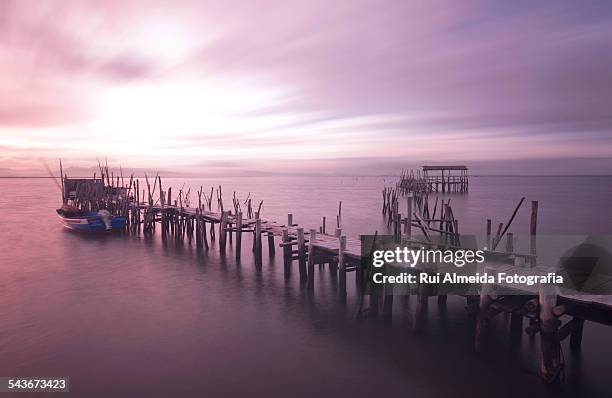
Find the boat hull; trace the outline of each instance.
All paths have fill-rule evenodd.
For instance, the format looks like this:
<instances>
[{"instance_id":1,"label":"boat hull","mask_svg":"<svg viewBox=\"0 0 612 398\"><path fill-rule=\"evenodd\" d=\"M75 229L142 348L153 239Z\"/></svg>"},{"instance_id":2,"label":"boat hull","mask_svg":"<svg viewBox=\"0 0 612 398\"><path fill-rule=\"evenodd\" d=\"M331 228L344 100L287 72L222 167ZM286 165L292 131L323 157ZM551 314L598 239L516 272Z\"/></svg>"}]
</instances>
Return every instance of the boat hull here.
<instances>
[{"instance_id":1,"label":"boat hull","mask_svg":"<svg viewBox=\"0 0 612 398\"><path fill-rule=\"evenodd\" d=\"M108 228L100 217L96 215L92 215L76 217L64 217L59 214L60 221L64 227L74 231L88 233L103 233L121 229L125 227L127 219L121 216L112 216L110 228Z\"/></svg>"}]
</instances>

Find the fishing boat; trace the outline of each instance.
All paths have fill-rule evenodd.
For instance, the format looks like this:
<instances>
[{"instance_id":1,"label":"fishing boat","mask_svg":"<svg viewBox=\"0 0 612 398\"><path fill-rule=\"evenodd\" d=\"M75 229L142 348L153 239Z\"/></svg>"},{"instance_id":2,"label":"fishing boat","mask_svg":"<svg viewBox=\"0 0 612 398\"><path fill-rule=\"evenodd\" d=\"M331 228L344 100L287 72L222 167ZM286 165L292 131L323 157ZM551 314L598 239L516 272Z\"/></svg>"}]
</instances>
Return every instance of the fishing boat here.
<instances>
[{"instance_id":1,"label":"fishing boat","mask_svg":"<svg viewBox=\"0 0 612 398\"><path fill-rule=\"evenodd\" d=\"M84 212L73 206L65 204L60 208L56 210L62 224L67 228L74 231L92 233L109 232L115 230L119 230L125 227L127 218L123 216L113 216L106 210L100 210L97 212Z\"/></svg>"}]
</instances>

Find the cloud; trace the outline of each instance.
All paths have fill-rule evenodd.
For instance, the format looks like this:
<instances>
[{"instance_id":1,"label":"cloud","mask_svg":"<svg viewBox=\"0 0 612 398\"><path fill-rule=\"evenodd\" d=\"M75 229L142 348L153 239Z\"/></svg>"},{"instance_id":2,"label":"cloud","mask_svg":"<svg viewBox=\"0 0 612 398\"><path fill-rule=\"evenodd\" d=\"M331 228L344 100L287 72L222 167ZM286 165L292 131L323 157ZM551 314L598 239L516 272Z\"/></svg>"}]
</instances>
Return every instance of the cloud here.
<instances>
[{"instance_id":1,"label":"cloud","mask_svg":"<svg viewBox=\"0 0 612 398\"><path fill-rule=\"evenodd\" d=\"M612 5L605 2L517 2L393 1L382 4L371 0L328 2L320 0L270 1L214 1L142 2L129 0L87 1L53 4L26 0L2 2L0 29L0 144L17 151L49 151L74 158L99 155L99 148L112 148L113 154L140 166L164 159L185 169L199 165L202 157L217 164L263 163L291 159L349 159L402 158L475 159L601 156L612 149L612 118L608 109L612 99L612 53L607 50L612 39Z\"/></svg>"}]
</instances>

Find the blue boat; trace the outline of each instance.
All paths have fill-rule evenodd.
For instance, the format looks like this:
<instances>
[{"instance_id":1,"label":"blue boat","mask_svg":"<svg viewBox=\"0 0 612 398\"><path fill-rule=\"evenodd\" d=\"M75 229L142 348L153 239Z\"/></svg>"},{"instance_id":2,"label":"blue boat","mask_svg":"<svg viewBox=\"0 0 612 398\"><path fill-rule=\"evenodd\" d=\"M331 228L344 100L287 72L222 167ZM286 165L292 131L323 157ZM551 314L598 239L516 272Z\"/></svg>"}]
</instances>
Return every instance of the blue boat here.
<instances>
[{"instance_id":1,"label":"blue boat","mask_svg":"<svg viewBox=\"0 0 612 398\"><path fill-rule=\"evenodd\" d=\"M97 212L82 212L71 206L65 205L56 210L62 224L68 229L79 232L97 233L104 232L110 232L115 230L119 230L125 227L127 220L127 218L123 216L112 216L107 210L101 210Z\"/></svg>"}]
</instances>

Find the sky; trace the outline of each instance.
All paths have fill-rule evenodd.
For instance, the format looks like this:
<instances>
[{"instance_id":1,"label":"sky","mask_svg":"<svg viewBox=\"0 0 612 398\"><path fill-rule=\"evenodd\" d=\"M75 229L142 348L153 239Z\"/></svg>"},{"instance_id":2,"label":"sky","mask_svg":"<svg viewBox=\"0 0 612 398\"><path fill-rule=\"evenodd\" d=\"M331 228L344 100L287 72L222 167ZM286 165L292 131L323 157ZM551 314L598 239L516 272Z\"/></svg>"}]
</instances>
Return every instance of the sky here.
<instances>
[{"instance_id":1,"label":"sky","mask_svg":"<svg viewBox=\"0 0 612 398\"><path fill-rule=\"evenodd\" d=\"M97 166L98 158L133 169L159 169L188 174L290 173L295 172L378 173L421 163L517 164L527 170L538 164L547 169L591 173L612 168L612 3L584 1L385 1L323 1L319 0L257 1L140 1L124 0L90 1L0 0L0 175L41 174L43 162L54 162L61 157L69 167Z\"/></svg>"}]
</instances>

